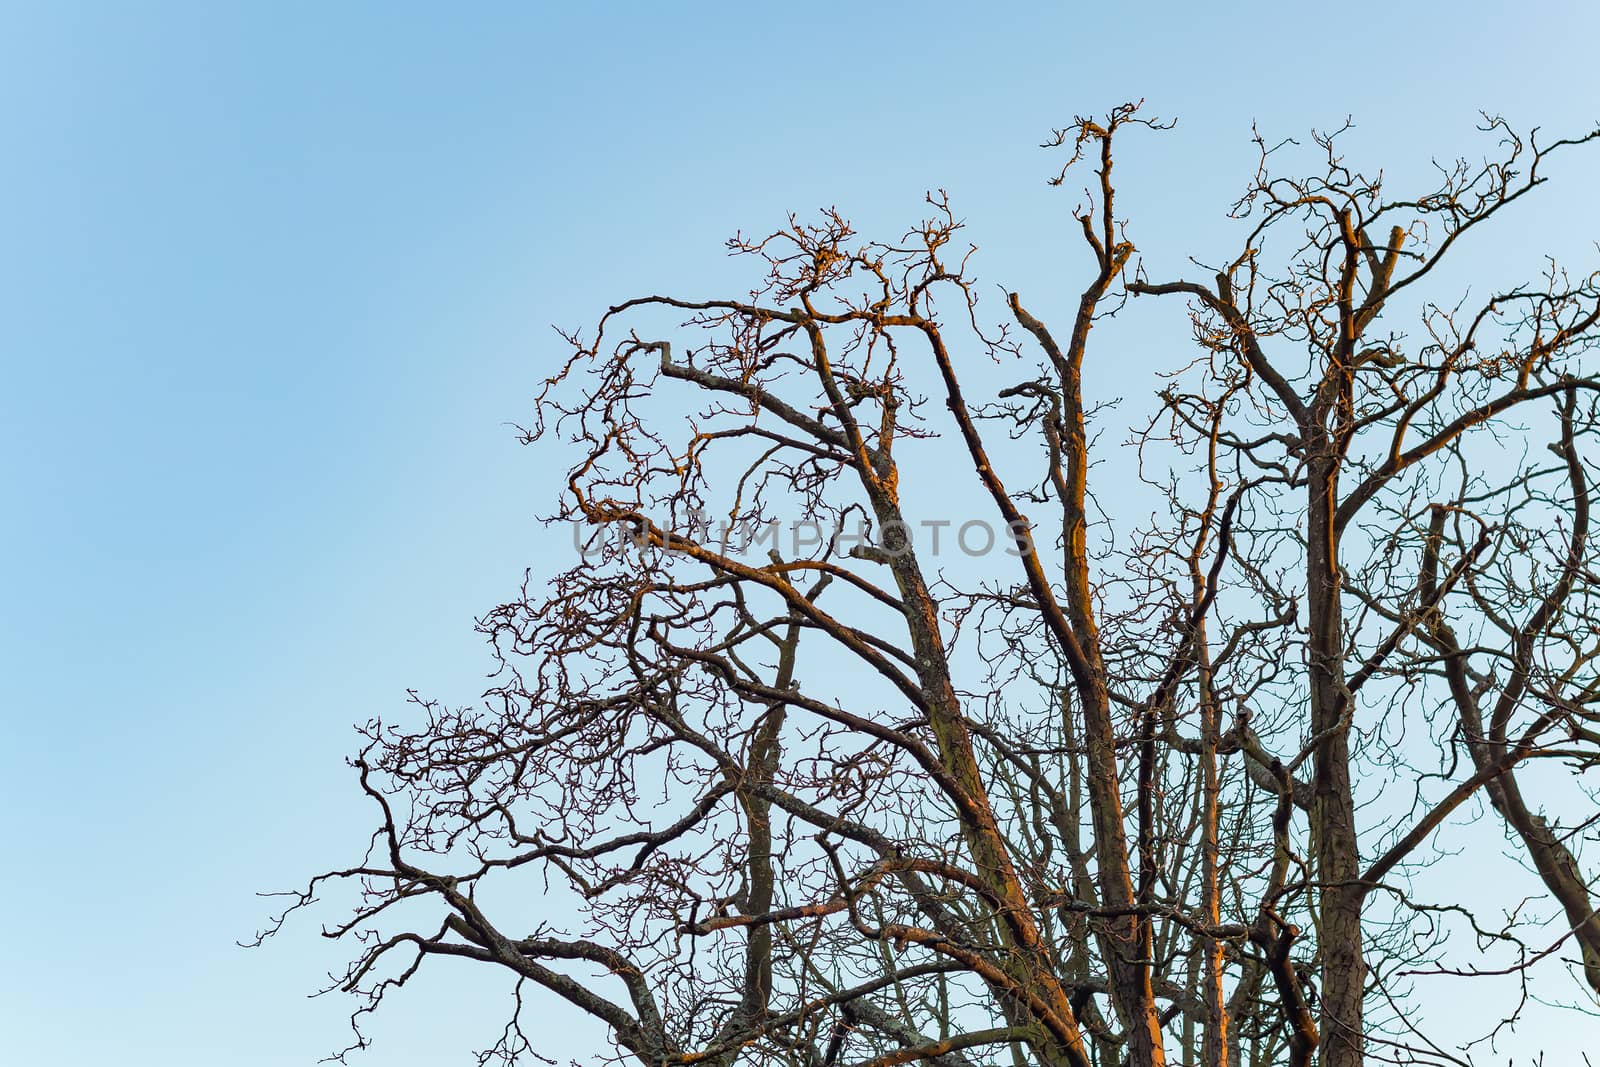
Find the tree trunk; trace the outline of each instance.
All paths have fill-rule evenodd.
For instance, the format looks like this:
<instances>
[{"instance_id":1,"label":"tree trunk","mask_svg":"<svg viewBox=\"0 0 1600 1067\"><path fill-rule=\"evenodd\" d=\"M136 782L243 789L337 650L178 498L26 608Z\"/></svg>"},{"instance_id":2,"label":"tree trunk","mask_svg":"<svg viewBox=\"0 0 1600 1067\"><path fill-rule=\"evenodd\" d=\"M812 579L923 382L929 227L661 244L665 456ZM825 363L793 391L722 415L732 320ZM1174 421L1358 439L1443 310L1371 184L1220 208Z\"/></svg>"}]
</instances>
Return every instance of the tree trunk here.
<instances>
[{"instance_id":1,"label":"tree trunk","mask_svg":"<svg viewBox=\"0 0 1600 1067\"><path fill-rule=\"evenodd\" d=\"M1350 772L1349 729L1349 697L1344 675L1344 650L1337 540L1334 523L1337 501L1337 462L1327 441L1311 462L1308 549L1309 665L1312 735L1319 740L1313 759L1313 791L1310 815L1316 875L1320 888L1320 931L1321 971L1320 1028L1322 1067L1358 1067L1363 1061L1362 1011L1365 976L1361 927L1362 891Z\"/></svg>"}]
</instances>

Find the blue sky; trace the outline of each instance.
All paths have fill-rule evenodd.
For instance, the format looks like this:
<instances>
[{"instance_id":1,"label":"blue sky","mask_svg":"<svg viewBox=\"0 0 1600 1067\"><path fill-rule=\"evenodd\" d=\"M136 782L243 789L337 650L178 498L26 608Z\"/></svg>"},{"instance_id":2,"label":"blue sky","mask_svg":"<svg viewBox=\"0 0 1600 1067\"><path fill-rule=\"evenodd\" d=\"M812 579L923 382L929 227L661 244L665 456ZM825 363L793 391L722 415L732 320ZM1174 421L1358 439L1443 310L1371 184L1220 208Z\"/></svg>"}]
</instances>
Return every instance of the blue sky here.
<instances>
[{"instance_id":1,"label":"blue sky","mask_svg":"<svg viewBox=\"0 0 1600 1067\"><path fill-rule=\"evenodd\" d=\"M1283 3L983 10L981 5L473 5L469 12L415 4L108 4L0 4L0 488L5 494L0 605L0 824L6 856L0 1055L7 1063L308 1064L339 1043L346 1004L303 998L337 958L306 927L257 953L235 949L266 913L253 895L352 856L368 823L343 760L352 722L398 709L408 688L470 700L489 666L470 625L531 567L537 577L566 564L567 541L536 527L562 457L516 446L512 425L560 350L550 325L582 326L614 300L650 289L697 296L748 278L721 254L723 237L834 203L880 235L916 220L923 189L946 186L982 249L979 274L1058 301L1079 279L1061 247L1068 201L1043 185L1053 161L1036 147L1054 126L1134 97L1180 126L1135 148L1123 167L1136 241L1174 263L1218 250L1224 209L1251 169L1250 122L1282 136L1355 117L1361 157L1420 174L1431 156L1470 150L1477 108L1568 132L1600 118L1600 84L1590 70L1600 16L1590 5L1348 4L1301 18ZM372 1067L461 1062L501 1008L466 974L437 981L378 1027ZM1477 262L1528 274L1543 251L1593 252L1593 154Z\"/></svg>"}]
</instances>

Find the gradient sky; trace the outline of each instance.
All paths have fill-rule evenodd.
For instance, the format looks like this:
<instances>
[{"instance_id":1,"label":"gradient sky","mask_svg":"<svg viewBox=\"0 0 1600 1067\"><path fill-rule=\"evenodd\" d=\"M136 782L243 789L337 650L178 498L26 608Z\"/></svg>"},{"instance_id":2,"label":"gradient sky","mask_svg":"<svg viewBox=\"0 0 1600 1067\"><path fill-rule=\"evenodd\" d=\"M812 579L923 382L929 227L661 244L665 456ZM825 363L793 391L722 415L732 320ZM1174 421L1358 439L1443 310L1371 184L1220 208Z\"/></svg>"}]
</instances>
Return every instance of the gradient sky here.
<instances>
[{"instance_id":1,"label":"gradient sky","mask_svg":"<svg viewBox=\"0 0 1600 1067\"><path fill-rule=\"evenodd\" d=\"M1082 280L1075 249L1062 242L1069 199L1043 185L1056 162L1036 147L1051 128L1133 97L1180 127L1136 146L1123 171L1135 242L1205 257L1228 247L1222 213L1253 167L1250 122L1279 137L1355 118L1360 159L1423 174L1430 158L1483 149L1471 133L1478 108L1570 133L1600 118L1600 10L1589 4L1321 4L1314 17L1284 3L1098 5L987 12L978 4L597 5L225 4L0 4L0 482L7 510L0 536L0 823L7 876L0 880L0 1059L9 1064L309 1064L341 1043L346 1003L303 998L340 959L303 923L261 951L238 950L268 912L254 896L355 856L370 822L344 761L353 722L399 709L408 686L457 701L475 696L489 663L470 625L531 567L537 578L567 564L567 539L536 527L562 456L517 447L512 429L560 349L549 325L583 326L611 301L646 290L701 296L749 278L721 254L727 234L781 225L786 212L837 204L879 236L916 221L925 188L946 186L982 250L978 274L1056 300ZM483 976L442 968L376 1025L371 1067L469 1062L507 1002ZM1529 275L1547 250L1584 262L1599 232L1592 152L1479 255L1484 271Z\"/></svg>"}]
</instances>

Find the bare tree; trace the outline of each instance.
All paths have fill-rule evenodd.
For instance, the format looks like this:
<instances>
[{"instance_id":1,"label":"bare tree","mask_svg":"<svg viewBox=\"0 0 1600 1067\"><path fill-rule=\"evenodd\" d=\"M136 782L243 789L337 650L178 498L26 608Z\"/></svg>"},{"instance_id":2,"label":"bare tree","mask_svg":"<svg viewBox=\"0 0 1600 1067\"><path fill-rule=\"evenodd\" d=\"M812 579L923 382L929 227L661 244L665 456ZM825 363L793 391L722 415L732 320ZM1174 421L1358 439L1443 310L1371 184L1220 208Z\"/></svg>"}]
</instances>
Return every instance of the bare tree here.
<instances>
[{"instance_id":1,"label":"bare tree","mask_svg":"<svg viewBox=\"0 0 1600 1067\"><path fill-rule=\"evenodd\" d=\"M950 205L935 193L928 219L896 243L861 241L837 212L730 246L765 268L756 290L741 299L633 298L610 309L548 382L526 440L575 457L554 520L589 530L581 562L482 619L501 671L482 704L458 709L419 699L420 721L368 724L355 768L382 818L361 863L314 878L269 929L337 883L360 888L353 915L326 932L359 946L339 986L362 997L356 1024L435 956L497 966L517 989L561 999L609 1027L612 1059L652 1066L753 1063L819 1067L1046 1065L1470 1063L1459 1034L1427 1034L1413 983L1426 974L1522 976L1541 961L1571 958L1586 998L1600 992L1600 924L1578 846L1599 817L1579 775L1600 760L1600 587L1588 510L1600 379L1584 362L1600 328L1600 281L1548 267L1537 281L1473 305L1433 290L1437 265L1540 183L1547 155L1598 137L1542 142L1487 119L1493 159L1445 168L1426 194L1397 200L1340 156L1337 133L1271 147L1234 213L1245 239L1198 280L1148 275L1115 204L1112 141L1152 124L1130 105L1055 133L1068 176L1092 170L1079 221L1087 271L1070 322L1048 326L1015 291L989 326ZM1187 303L1195 355L1169 375L1129 440L1141 480L1092 478L1106 416L1083 386L1095 326L1173 298ZM1475 817L1482 797L1528 863L1547 910L1508 886L1506 914L1491 920L1427 876L1441 827ZM554 887L545 917L530 921L501 886ZM515 1017L484 1061L538 1052ZM1280 158L1310 152L1309 177L1278 177ZM1485 1031L1515 1019L1527 995L1521 985Z\"/></svg>"}]
</instances>

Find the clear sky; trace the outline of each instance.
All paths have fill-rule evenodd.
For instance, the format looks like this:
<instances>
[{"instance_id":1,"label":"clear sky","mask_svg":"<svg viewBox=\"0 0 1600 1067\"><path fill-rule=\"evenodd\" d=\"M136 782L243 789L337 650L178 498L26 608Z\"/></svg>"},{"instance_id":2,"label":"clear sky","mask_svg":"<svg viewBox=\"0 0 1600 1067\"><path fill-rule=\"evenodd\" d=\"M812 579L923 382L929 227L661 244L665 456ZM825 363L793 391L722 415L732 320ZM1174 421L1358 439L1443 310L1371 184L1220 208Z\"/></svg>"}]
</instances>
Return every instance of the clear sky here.
<instances>
[{"instance_id":1,"label":"clear sky","mask_svg":"<svg viewBox=\"0 0 1600 1067\"><path fill-rule=\"evenodd\" d=\"M304 923L262 951L236 949L267 913L253 896L355 855L369 818L343 762L352 722L398 709L408 687L468 701L489 665L470 624L520 580L566 565L567 540L536 528L559 456L518 448L511 428L560 349L549 325L582 326L613 300L651 289L698 296L746 278L720 251L723 237L834 203L881 235L916 220L924 188L946 186L982 248L979 275L1055 300L1080 281L1081 262L1061 256L1067 199L1043 186L1053 160L1036 147L1054 126L1134 97L1181 126L1133 150L1124 205L1169 260L1218 254L1221 215L1251 168L1250 121L1279 137L1355 117L1362 158L1420 172L1432 156L1479 150L1470 133L1478 108L1569 132L1600 118L1597 8L1587 4L1233 4L1041 5L1007 12L966 4L315 4L40 3L0 5L0 473L6 516L0 531L0 857L0 1059L9 1064L308 1064L340 1043L346 1003L303 998L337 960ZM371 1067L468 1062L504 1003L481 1001L477 976L448 974L407 998L377 1026ZM1593 154L1495 246L1526 276L1544 251L1593 252Z\"/></svg>"}]
</instances>

